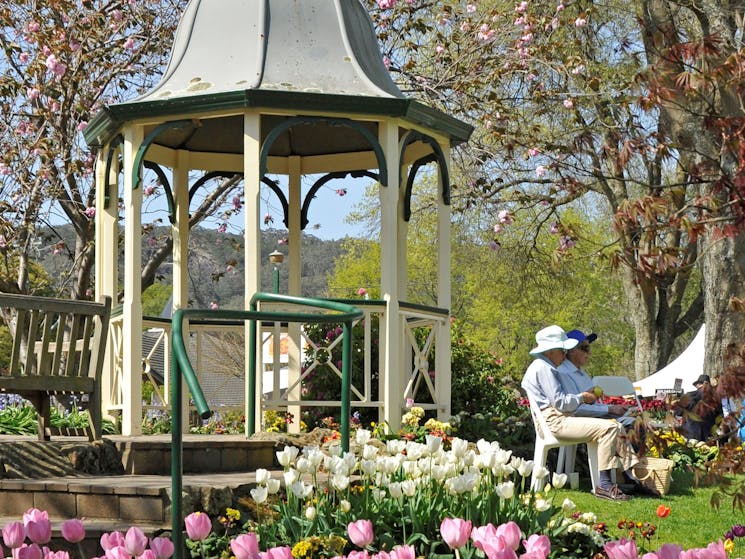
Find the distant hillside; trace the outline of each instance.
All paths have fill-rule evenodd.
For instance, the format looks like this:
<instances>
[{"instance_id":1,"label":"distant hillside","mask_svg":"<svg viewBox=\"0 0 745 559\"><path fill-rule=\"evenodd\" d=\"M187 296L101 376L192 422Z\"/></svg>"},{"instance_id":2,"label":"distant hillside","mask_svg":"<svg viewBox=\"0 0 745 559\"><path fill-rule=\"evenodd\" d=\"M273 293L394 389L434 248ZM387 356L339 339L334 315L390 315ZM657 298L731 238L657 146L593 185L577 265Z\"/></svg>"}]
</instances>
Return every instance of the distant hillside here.
<instances>
[{"instance_id":1,"label":"distant hillside","mask_svg":"<svg viewBox=\"0 0 745 559\"><path fill-rule=\"evenodd\" d=\"M243 238L229 233L220 233L213 229L195 228L190 237L189 280L190 298L194 306L207 306L212 301L217 301L221 308L243 308L244 269L243 260ZM326 241L305 233L302 240L302 288L304 296L326 296L327 279L333 270L334 261L342 254L343 240ZM39 231L39 237L43 239L38 258L45 270L63 286L69 261L63 249L54 255L56 237L53 241L49 231ZM271 291L273 283L273 268L268 259L269 253L277 249L287 255L287 245L280 245L279 241L287 236L285 231L271 229L262 231L261 256L261 285L263 291ZM143 237L143 264L158 247L158 239L169 230L164 227L154 230ZM158 271L159 282L169 286L172 276L170 258ZM72 227L67 226L54 229L69 247L74 241ZM287 292L287 261L280 268L280 292ZM120 259L120 274L122 269L123 249L121 244Z\"/></svg>"}]
</instances>

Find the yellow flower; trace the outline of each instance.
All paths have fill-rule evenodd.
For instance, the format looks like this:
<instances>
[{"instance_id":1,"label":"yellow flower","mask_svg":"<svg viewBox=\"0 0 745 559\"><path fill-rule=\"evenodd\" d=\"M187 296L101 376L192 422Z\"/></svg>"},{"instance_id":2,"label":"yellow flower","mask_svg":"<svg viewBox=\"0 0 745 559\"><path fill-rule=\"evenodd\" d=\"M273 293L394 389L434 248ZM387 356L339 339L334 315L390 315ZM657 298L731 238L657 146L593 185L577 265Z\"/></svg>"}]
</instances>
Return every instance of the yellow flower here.
<instances>
[{"instance_id":1,"label":"yellow flower","mask_svg":"<svg viewBox=\"0 0 745 559\"><path fill-rule=\"evenodd\" d=\"M734 550L735 544L733 540L729 538L725 540L724 544L724 548L727 553L731 553Z\"/></svg>"},{"instance_id":2,"label":"yellow flower","mask_svg":"<svg viewBox=\"0 0 745 559\"><path fill-rule=\"evenodd\" d=\"M239 510L231 508L227 508L226 510L226 514L229 519L234 522L240 520L241 516L241 514Z\"/></svg>"},{"instance_id":3,"label":"yellow flower","mask_svg":"<svg viewBox=\"0 0 745 559\"><path fill-rule=\"evenodd\" d=\"M293 557L298 559L310 556L310 552L312 551L312 547L310 543L306 540L302 540L293 547L291 552Z\"/></svg>"}]
</instances>

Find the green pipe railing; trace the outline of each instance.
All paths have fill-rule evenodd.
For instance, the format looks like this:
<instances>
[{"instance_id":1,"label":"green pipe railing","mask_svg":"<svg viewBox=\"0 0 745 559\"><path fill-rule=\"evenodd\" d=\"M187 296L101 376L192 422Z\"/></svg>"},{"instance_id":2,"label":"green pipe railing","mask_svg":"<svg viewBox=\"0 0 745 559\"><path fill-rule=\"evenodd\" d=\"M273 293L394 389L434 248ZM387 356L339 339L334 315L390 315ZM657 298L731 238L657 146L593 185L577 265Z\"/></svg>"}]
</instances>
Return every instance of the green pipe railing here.
<instances>
[{"instance_id":1,"label":"green pipe railing","mask_svg":"<svg viewBox=\"0 0 745 559\"><path fill-rule=\"evenodd\" d=\"M200 419L208 419L211 413L196 375L191 365L184 341L184 321L195 320L217 324L229 321L249 321L249 342L248 369L249 395L247 425L247 436L255 433L256 401L257 321L265 321L311 323L342 323L343 333L342 358L341 443L344 451L349 451L351 403L352 322L363 318L363 311L349 304L319 299L296 297L276 294L258 293L251 298L249 311L194 309L178 309L172 316L170 394L172 423L171 430L171 521L172 531L171 536L174 546L174 559L181 559L184 551L182 526L183 522L182 492L183 480L183 422L181 400L183 384L185 380ZM276 302L312 308L325 312L301 312L259 311L257 305L262 302Z\"/></svg>"}]
</instances>

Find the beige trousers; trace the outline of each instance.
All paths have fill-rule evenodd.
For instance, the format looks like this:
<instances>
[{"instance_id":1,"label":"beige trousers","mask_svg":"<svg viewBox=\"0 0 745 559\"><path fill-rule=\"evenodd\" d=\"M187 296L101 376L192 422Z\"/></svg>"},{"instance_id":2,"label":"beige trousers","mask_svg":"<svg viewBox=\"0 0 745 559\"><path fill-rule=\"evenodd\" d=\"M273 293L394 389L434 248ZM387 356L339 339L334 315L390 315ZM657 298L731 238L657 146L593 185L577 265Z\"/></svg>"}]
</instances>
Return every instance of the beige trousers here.
<instances>
[{"instance_id":1,"label":"beige trousers","mask_svg":"<svg viewBox=\"0 0 745 559\"><path fill-rule=\"evenodd\" d=\"M553 407L542 410L548 426L552 433L558 438L562 440L583 442L588 439L596 440L598 444L598 453L599 471L613 469L619 466L625 471L637 463L638 459L625 436L623 426L614 419L608 419L584 417L576 417L562 413Z\"/></svg>"}]
</instances>

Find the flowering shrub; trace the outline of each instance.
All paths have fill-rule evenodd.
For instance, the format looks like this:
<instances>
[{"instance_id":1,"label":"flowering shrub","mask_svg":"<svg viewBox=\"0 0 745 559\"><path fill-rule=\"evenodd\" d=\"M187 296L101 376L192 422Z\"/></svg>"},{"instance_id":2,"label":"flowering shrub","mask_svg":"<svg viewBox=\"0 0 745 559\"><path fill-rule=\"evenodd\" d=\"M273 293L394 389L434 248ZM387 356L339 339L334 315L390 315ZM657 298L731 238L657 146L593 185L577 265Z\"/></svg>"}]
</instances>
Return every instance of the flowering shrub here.
<instances>
[{"instance_id":1,"label":"flowering shrub","mask_svg":"<svg viewBox=\"0 0 745 559\"><path fill-rule=\"evenodd\" d=\"M718 447L708 445L704 442L686 438L673 429L650 429L647 433L647 454L656 457L662 457L673 460L677 469L696 468L705 468L710 462L716 458L719 451Z\"/></svg>"}]
</instances>

